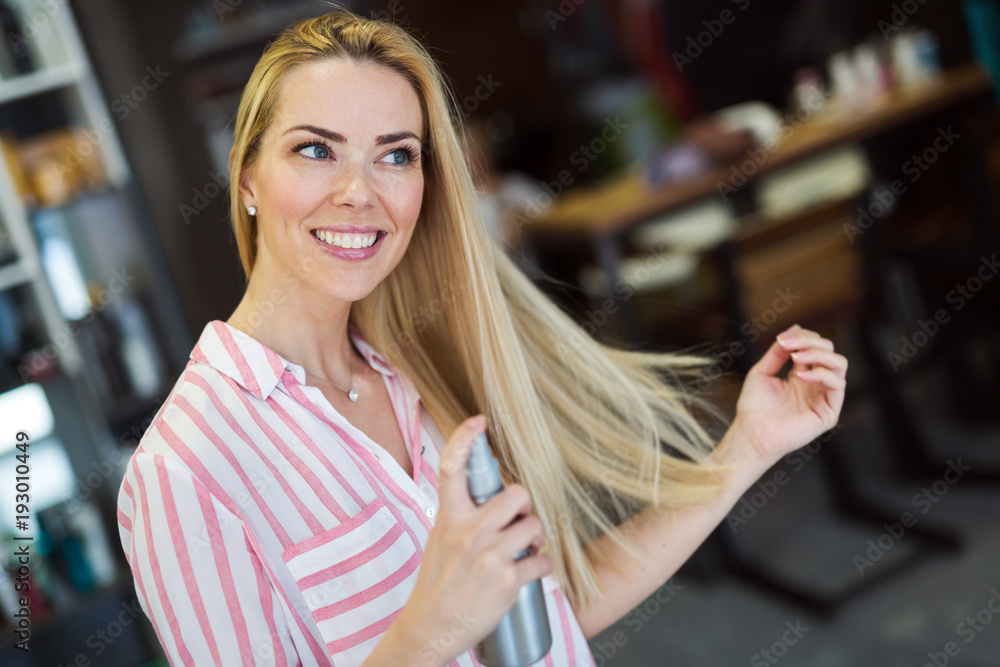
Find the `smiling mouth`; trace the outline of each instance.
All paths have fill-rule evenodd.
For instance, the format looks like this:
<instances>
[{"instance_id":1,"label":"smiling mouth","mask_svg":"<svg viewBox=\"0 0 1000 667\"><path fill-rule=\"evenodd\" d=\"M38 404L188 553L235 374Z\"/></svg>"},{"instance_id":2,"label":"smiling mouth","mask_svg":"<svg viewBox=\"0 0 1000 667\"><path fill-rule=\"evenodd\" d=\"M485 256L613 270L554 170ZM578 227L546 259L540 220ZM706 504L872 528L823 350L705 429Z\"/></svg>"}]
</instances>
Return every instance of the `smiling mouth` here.
<instances>
[{"instance_id":1,"label":"smiling mouth","mask_svg":"<svg viewBox=\"0 0 1000 667\"><path fill-rule=\"evenodd\" d=\"M372 232L361 234L338 233L324 230L312 230L311 234L323 242L330 246L351 249L364 249L373 246L386 232L382 231Z\"/></svg>"}]
</instances>

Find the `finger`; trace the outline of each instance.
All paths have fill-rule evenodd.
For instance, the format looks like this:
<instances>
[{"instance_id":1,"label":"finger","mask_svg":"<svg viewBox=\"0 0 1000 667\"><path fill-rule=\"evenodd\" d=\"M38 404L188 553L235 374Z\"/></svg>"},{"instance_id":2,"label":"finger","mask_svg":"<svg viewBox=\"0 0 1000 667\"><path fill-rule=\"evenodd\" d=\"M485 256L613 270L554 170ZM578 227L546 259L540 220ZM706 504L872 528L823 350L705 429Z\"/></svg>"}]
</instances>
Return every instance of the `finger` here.
<instances>
[{"instance_id":1,"label":"finger","mask_svg":"<svg viewBox=\"0 0 1000 667\"><path fill-rule=\"evenodd\" d=\"M811 337L815 337L822 338L821 334L813 330L808 329L804 328L797 324L795 324L789 329L795 333L796 333Z\"/></svg>"},{"instance_id":2,"label":"finger","mask_svg":"<svg viewBox=\"0 0 1000 667\"><path fill-rule=\"evenodd\" d=\"M772 376L776 375L781 369L790 356L790 353L777 339L768 349L759 361L753 366L749 372L750 374L757 373Z\"/></svg>"},{"instance_id":3,"label":"finger","mask_svg":"<svg viewBox=\"0 0 1000 667\"><path fill-rule=\"evenodd\" d=\"M779 343L788 351L793 351L808 348L818 347L832 352L835 349L833 343L829 340L811 332L800 328L797 329L793 327L779 334L777 338Z\"/></svg>"},{"instance_id":4,"label":"finger","mask_svg":"<svg viewBox=\"0 0 1000 667\"><path fill-rule=\"evenodd\" d=\"M846 379L838 375L830 369L822 367L816 367L812 369L798 371L797 375L804 381L812 383L819 383L829 389L837 391L845 389L846 385Z\"/></svg>"},{"instance_id":5,"label":"finger","mask_svg":"<svg viewBox=\"0 0 1000 667\"><path fill-rule=\"evenodd\" d=\"M544 529L541 521L536 515L528 515L519 519L500 533L494 547L505 557L514 555L529 547L541 544L544 537Z\"/></svg>"},{"instance_id":6,"label":"finger","mask_svg":"<svg viewBox=\"0 0 1000 667\"><path fill-rule=\"evenodd\" d=\"M541 553L523 558L515 563L519 575L518 580L525 583L543 578L552 574L554 570L552 557L547 553Z\"/></svg>"},{"instance_id":7,"label":"finger","mask_svg":"<svg viewBox=\"0 0 1000 667\"><path fill-rule=\"evenodd\" d=\"M530 515L532 507L532 500L530 494L524 486L519 484L512 484L490 499L482 506L487 510L482 521L482 528L489 533L495 533L505 529L513 523L517 521L519 517Z\"/></svg>"},{"instance_id":8,"label":"finger","mask_svg":"<svg viewBox=\"0 0 1000 667\"><path fill-rule=\"evenodd\" d=\"M440 468L441 477L439 481L439 496L441 503L459 507L471 508L476 506L469 493L468 483L465 471L473 443L478 435L485 431L486 421L484 416L476 415L465 420L457 427L448 441L442 453Z\"/></svg>"},{"instance_id":9,"label":"finger","mask_svg":"<svg viewBox=\"0 0 1000 667\"><path fill-rule=\"evenodd\" d=\"M843 355L816 348L795 351L790 354L795 364L822 366L830 369L842 377L845 375L848 367L848 360Z\"/></svg>"}]
</instances>

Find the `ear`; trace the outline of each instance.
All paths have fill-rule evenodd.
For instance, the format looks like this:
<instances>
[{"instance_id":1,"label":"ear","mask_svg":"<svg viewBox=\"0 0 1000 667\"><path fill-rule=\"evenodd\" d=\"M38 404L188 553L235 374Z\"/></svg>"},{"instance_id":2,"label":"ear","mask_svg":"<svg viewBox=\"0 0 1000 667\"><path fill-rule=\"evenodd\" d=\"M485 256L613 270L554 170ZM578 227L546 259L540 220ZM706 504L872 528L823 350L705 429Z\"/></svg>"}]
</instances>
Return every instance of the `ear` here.
<instances>
[{"instance_id":1,"label":"ear","mask_svg":"<svg viewBox=\"0 0 1000 667\"><path fill-rule=\"evenodd\" d=\"M238 185L240 194L244 207L254 206L259 207L255 192L255 183L253 169L247 169L242 171L239 184Z\"/></svg>"}]
</instances>

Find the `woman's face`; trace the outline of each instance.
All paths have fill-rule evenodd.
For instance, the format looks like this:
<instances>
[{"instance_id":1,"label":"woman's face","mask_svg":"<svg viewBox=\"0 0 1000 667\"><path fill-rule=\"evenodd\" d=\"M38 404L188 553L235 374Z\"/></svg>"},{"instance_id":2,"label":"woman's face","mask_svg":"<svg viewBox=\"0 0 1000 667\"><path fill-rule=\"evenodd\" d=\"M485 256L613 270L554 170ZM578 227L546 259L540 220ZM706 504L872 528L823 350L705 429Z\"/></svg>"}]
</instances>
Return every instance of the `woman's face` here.
<instances>
[{"instance_id":1,"label":"woman's face","mask_svg":"<svg viewBox=\"0 0 1000 667\"><path fill-rule=\"evenodd\" d=\"M276 116L262 138L258 159L240 186L245 206L257 207L258 243L257 268L263 266L271 277L291 271L318 294L353 302L366 296L402 260L421 208L424 184L421 153L422 113L416 91L401 75L385 66L355 63L347 59L328 59L293 68L281 82Z\"/></svg>"}]
</instances>

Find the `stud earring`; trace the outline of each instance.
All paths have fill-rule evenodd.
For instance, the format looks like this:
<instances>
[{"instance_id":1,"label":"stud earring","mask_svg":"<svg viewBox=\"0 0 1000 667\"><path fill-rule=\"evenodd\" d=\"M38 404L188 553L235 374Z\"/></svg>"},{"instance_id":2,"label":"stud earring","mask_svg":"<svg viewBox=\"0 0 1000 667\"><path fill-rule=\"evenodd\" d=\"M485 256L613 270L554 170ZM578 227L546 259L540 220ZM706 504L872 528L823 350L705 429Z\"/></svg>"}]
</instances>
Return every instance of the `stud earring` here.
<instances>
[{"instance_id":1,"label":"stud earring","mask_svg":"<svg viewBox=\"0 0 1000 667\"><path fill-rule=\"evenodd\" d=\"M257 213L257 208L254 206L249 206L247 209L248 214L251 216L255 216Z\"/></svg>"}]
</instances>

